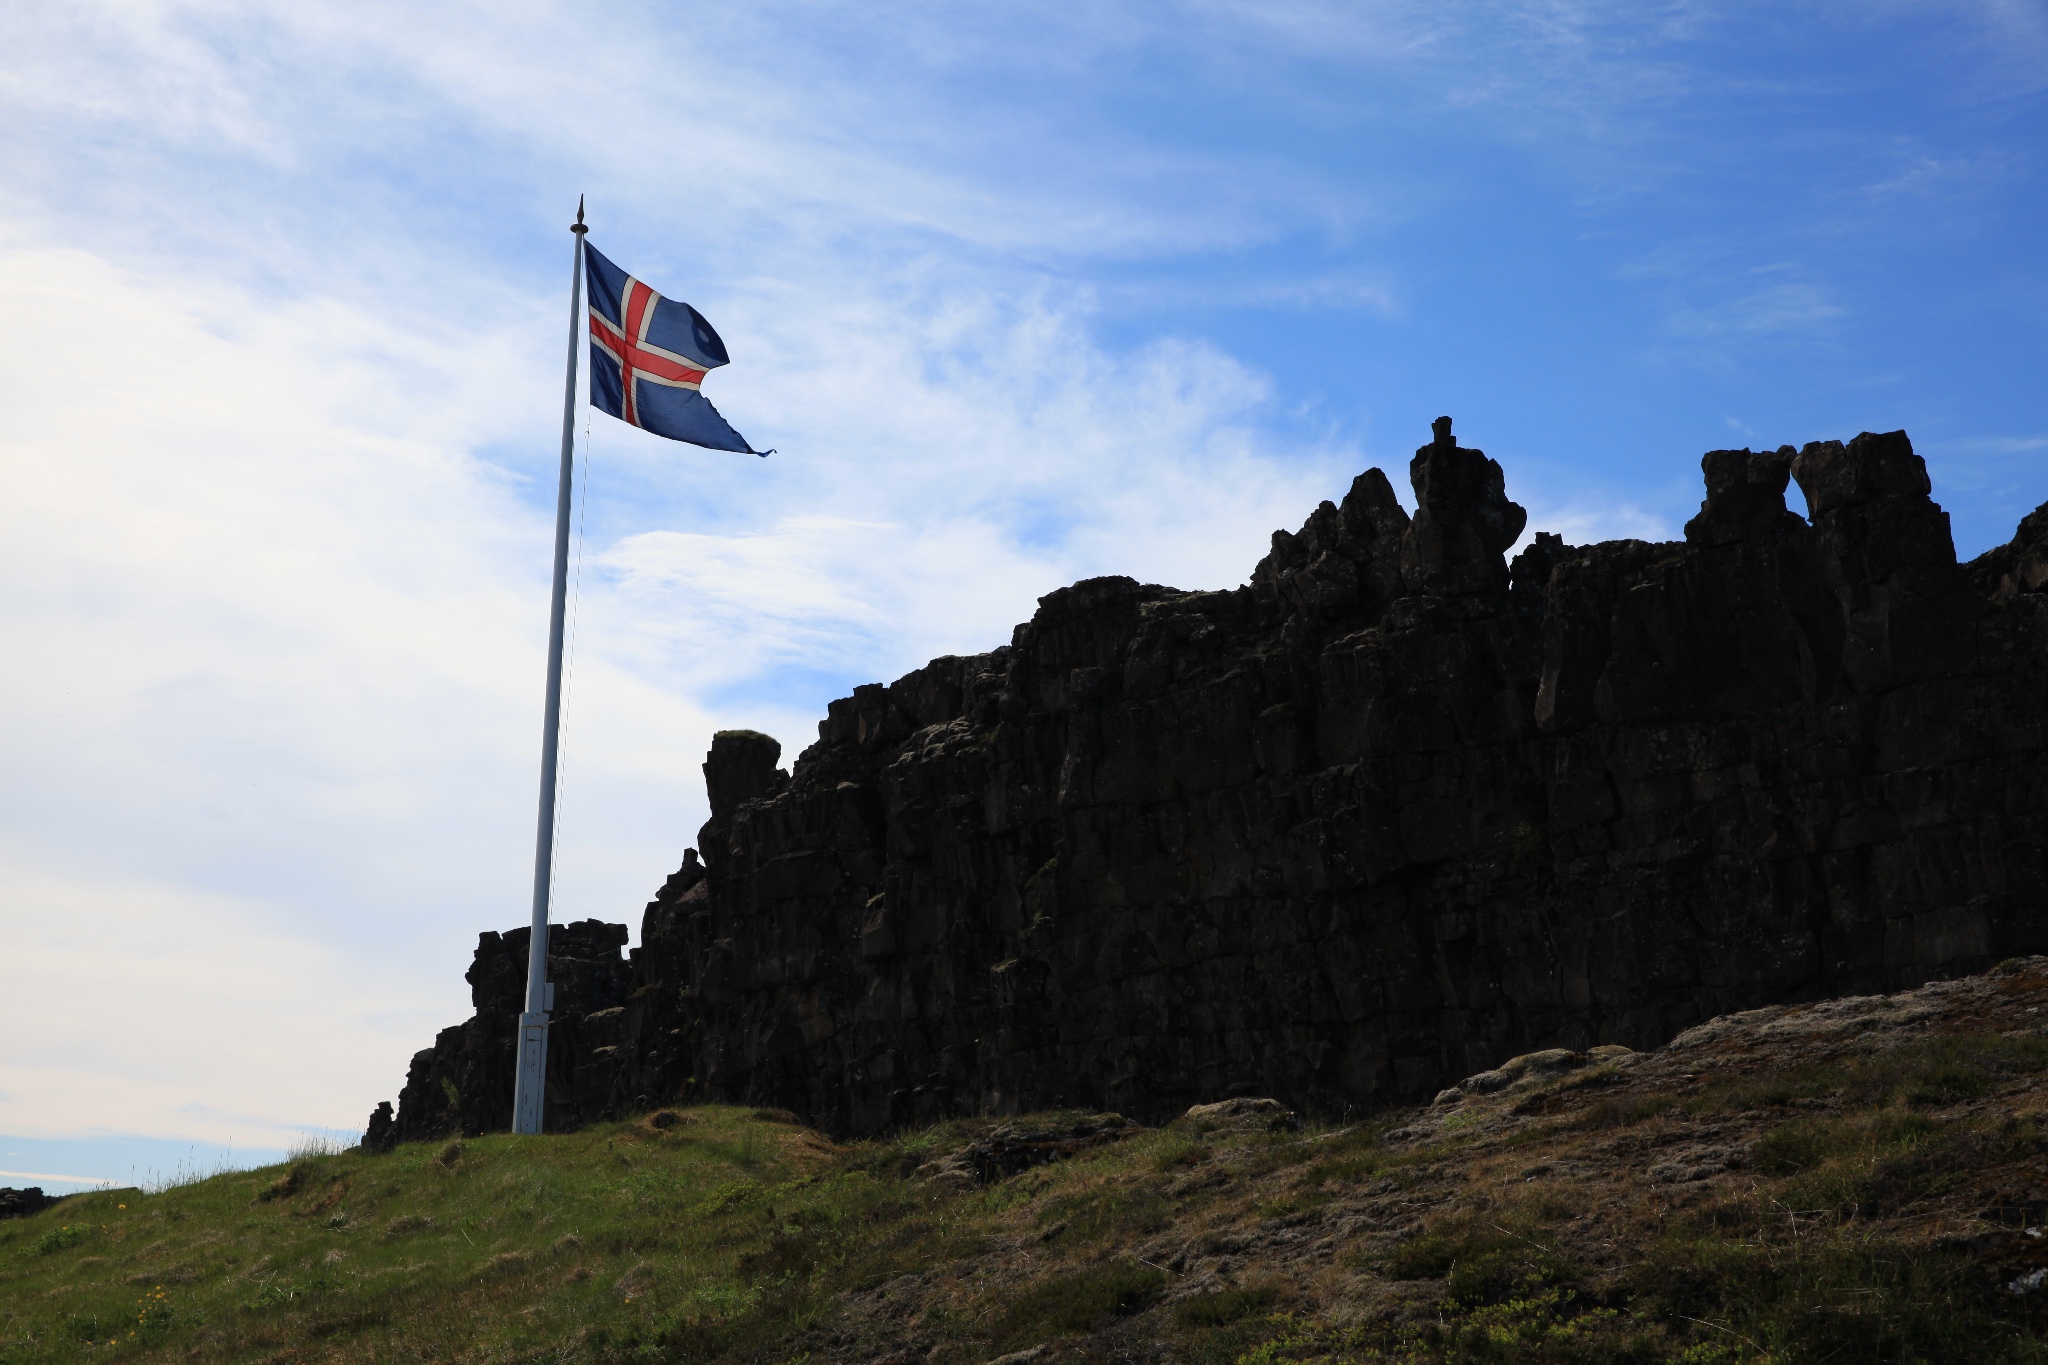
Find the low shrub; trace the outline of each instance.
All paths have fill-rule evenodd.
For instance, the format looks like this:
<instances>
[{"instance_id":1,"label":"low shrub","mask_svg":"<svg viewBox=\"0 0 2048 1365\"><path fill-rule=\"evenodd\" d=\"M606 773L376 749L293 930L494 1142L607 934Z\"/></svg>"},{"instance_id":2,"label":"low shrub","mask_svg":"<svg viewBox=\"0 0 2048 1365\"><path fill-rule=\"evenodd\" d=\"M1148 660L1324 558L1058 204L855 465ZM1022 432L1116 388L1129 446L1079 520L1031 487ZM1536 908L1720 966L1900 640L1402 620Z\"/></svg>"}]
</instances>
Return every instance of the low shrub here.
<instances>
[{"instance_id":1,"label":"low shrub","mask_svg":"<svg viewBox=\"0 0 2048 1365\"><path fill-rule=\"evenodd\" d=\"M1796 1212L1825 1213L1840 1217L1868 1216L1894 1210L1952 1189L2003 1140L1978 1122L1944 1122L1907 1109L1894 1108L1843 1116L1792 1121L1770 1131L1752 1145L1749 1162L1759 1175L1790 1178L1775 1196L1779 1204ZM2032 1124L2020 1123L2003 1139L2031 1146Z\"/></svg>"},{"instance_id":2,"label":"low shrub","mask_svg":"<svg viewBox=\"0 0 2048 1365\"><path fill-rule=\"evenodd\" d=\"M259 1203L290 1199L298 1193L312 1175L311 1163L304 1161L296 1161L256 1196Z\"/></svg>"},{"instance_id":3,"label":"low shrub","mask_svg":"<svg viewBox=\"0 0 2048 1365\"><path fill-rule=\"evenodd\" d=\"M996 1337L1012 1346L1032 1346L1053 1337L1097 1330L1116 1318L1144 1312L1161 1298L1166 1277L1157 1270L1123 1261L1113 1261L1044 1280L1013 1300L996 1327Z\"/></svg>"},{"instance_id":4,"label":"low shrub","mask_svg":"<svg viewBox=\"0 0 2048 1365\"><path fill-rule=\"evenodd\" d=\"M1708 1237L1669 1239L1631 1269L1626 1279L1635 1312L1663 1318L1674 1332L1691 1332L1704 1348L1725 1350L1746 1342L1752 1351L1727 1357L1734 1360L1930 1362L1968 1361L1975 1365L2042 1365L2048 1351L2029 1325L2029 1305L1963 1258L1877 1238L1842 1234L1739 1242Z\"/></svg>"},{"instance_id":5,"label":"low shrub","mask_svg":"<svg viewBox=\"0 0 2048 1365\"><path fill-rule=\"evenodd\" d=\"M1185 1328L1212 1328L1226 1326L1269 1311L1279 1297L1273 1287L1264 1285L1229 1289L1190 1296L1172 1305L1175 1323Z\"/></svg>"},{"instance_id":6,"label":"low shrub","mask_svg":"<svg viewBox=\"0 0 2048 1365\"><path fill-rule=\"evenodd\" d=\"M1493 1303L1571 1280L1575 1271L1568 1262L1526 1229L1468 1216L1436 1227L1397 1246L1379 1264L1380 1273L1393 1280L1445 1279L1447 1299L1465 1307Z\"/></svg>"},{"instance_id":7,"label":"low shrub","mask_svg":"<svg viewBox=\"0 0 2048 1365\"><path fill-rule=\"evenodd\" d=\"M1631 1127L1668 1111L1674 1106L1670 1095L1621 1095L1604 1097L1591 1105L1569 1126L1577 1130L1588 1131Z\"/></svg>"},{"instance_id":8,"label":"low shrub","mask_svg":"<svg viewBox=\"0 0 2048 1365\"><path fill-rule=\"evenodd\" d=\"M41 1234L30 1243L28 1249L33 1254L44 1256L52 1255L78 1246L96 1236L100 1229L94 1224L70 1224L50 1229Z\"/></svg>"},{"instance_id":9,"label":"low shrub","mask_svg":"<svg viewBox=\"0 0 2048 1365\"><path fill-rule=\"evenodd\" d=\"M1934 1035L1844 1062L1819 1063L1712 1084L1680 1103L1684 1112L1699 1115L1765 1109L1831 1097L1852 1108L1935 1107L1985 1097L2017 1079L2048 1069L2048 1039L2014 1034L1964 1034Z\"/></svg>"},{"instance_id":10,"label":"low shrub","mask_svg":"<svg viewBox=\"0 0 2048 1365\"><path fill-rule=\"evenodd\" d=\"M1171 1224L1175 1204L1160 1191L1131 1185L1100 1186L1047 1202L1035 1219L1043 1230L1060 1224L1066 1244L1121 1241L1154 1233Z\"/></svg>"},{"instance_id":11,"label":"low shrub","mask_svg":"<svg viewBox=\"0 0 2048 1365\"><path fill-rule=\"evenodd\" d=\"M1163 1142L1152 1154L1151 1163L1153 1170L1163 1173L1194 1166L1209 1159L1215 1152L1208 1144L1183 1138L1174 1138Z\"/></svg>"},{"instance_id":12,"label":"low shrub","mask_svg":"<svg viewBox=\"0 0 2048 1365\"><path fill-rule=\"evenodd\" d=\"M1680 1355L1663 1327L1612 1308L1586 1303L1568 1291L1553 1289L1474 1309L1446 1303L1433 1321L1342 1325L1277 1315L1265 1342L1237 1357L1235 1365L1645 1365L1682 1360L1687 1365L1724 1365L1722 1357ZM1725 1365L1756 1365L1755 1357L1728 1357Z\"/></svg>"},{"instance_id":13,"label":"low shrub","mask_svg":"<svg viewBox=\"0 0 2048 1365\"><path fill-rule=\"evenodd\" d=\"M1904 1104L1919 1107L1935 1107L1985 1097L2020 1077L2048 1069L2048 1039L2010 1034L1954 1034L1932 1036L1858 1060L1849 1070L1844 1089L1845 1098L1856 1105Z\"/></svg>"}]
</instances>

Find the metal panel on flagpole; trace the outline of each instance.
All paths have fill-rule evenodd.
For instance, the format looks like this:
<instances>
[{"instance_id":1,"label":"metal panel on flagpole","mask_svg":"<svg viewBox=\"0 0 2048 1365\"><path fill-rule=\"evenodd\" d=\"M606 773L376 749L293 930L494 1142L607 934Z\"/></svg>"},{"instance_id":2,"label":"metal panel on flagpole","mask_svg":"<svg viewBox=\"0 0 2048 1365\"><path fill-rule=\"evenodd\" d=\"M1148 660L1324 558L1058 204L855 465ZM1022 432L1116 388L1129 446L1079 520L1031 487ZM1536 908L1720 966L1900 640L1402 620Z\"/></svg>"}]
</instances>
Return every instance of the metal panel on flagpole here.
<instances>
[{"instance_id":1,"label":"metal panel on flagpole","mask_svg":"<svg viewBox=\"0 0 2048 1365\"><path fill-rule=\"evenodd\" d=\"M520 1021L514 1103L513 1133L541 1133L546 1089L548 1025L553 993L546 979L548 931L555 815L568 552L573 481L573 447L580 315L582 311L584 213L581 199L573 228L575 249L553 568L547 678L527 989Z\"/></svg>"}]
</instances>

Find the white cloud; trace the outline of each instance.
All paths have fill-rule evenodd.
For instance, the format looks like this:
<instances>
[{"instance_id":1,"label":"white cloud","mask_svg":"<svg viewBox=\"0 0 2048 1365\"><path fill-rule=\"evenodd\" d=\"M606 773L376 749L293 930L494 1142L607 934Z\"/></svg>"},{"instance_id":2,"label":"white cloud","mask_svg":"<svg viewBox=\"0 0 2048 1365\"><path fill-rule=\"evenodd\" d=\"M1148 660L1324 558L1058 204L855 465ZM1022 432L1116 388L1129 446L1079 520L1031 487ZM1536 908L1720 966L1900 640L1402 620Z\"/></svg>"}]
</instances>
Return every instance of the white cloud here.
<instances>
[{"instance_id":1,"label":"white cloud","mask_svg":"<svg viewBox=\"0 0 2048 1365\"><path fill-rule=\"evenodd\" d=\"M39 866L32 851L11 842L0 859L0 890L12 983L6 1019L11 1044L0 1060L0 1130L29 1137L144 1132L243 1145L286 1145L315 1124L359 1131L358 1098L390 1089L393 1075L440 1021L423 1003L417 972L372 963L279 924L278 907L179 888L157 878L123 879Z\"/></svg>"},{"instance_id":2,"label":"white cloud","mask_svg":"<svg viewBox=\"0 0 2048 1365\"><path fill-rule=\"evenodd\" d=\"M1250 423L1267 396L1263 381L1208 347L1169 341L1115 360L1091 344L1077 316L1038 294L1018 301L943 292L893 312L879 303L906 295L885 286L876 297L847 297L802 312L736 300L740 331L755 337L768 358L726 411L780 414L783 453L759 467L742 460L706 472L731 504L764 498L780 513L774 522L733 535L656 530L623 537L595 566L618 586L620 619L606 626L616 639L632 634L639 668L717 690L778 667L890 678L941 653L978 652L1004 642L1042 594L1083 575L1117 572L1194 587L1228 586L1246 578L1274 528L1342 489L1357 455L1343 449L1278 456L1262 449ZM598 458L647 440L606 425Z\"/></svg>"},{"instance_id":3,"label":"white cloud","mask_svg":"<svg viewBox=\"0 0 2048 1365\"><path fill-rule=\"evenodd\" d=\"M406 1054L467 1011L461 974L474 931L519 923L525 911L569 201L587 189L607 251L714 316L737 354L709 393L771 461L682 450L596 419L568 730L560 912L631 919L703 817L696 766L714 726L752 724L800 750L829 695L951 653L998 645L1041 594L1082 575L1115 572L1197 588L1241 582L1268 542L1370 462L1342 432L1280 443L1268 377L1210 342L1167 334L1104 342L1092 289L1151 289L1076 264L1164 260L1308 232L1334 242L1414 216L1433 192L1427 174L1310 164L1235 135L1238 115L1368 141L1370 108L1400 108L1402 139L1450 117L1487 121L1504 141L1564 138L1555 159L1625 185L1639 161L1582 149L1655 143L1655 112L1701 80L1686 45L1719 21L1707 7L1342 5L998 7L744 7L688 15L564 6L88 2L0 11L0 118L0 412L0 635L11 647L0 681L0 936L39 983L79 973L109 984L69 1005L35 992L0 1002L0 1129L124 1126L203 1137L350 1124L398 1085ZM1823 330L1850 305L1816 274L1749 278L1712 251L1670 264L1672 327L1698 344ZM1413 281L1356 253L1293 276L1210 290L1205 301L1406 318ZM1640 500L1515 461L1510 491L1569 540L1672 533ZM1194 135L1168 135L1110 106L1161 77L1193 86L1158 108L1213 118ZM1185 274L1155 286L1162 308L1187 301ZM167 1017L177 1056L161 1066L152 1030Z\"/></svg>"},{"instance_id":4,"label":"white cloud","mask_svg":"<svg viewBox=\"0 0 2048 1365\"><path fill-rule=\"evenodd\" d=\"M15 495L0 513L0 627L29 665L0 674L0 747L8 759L0 933L36 980L106 982L60 1010L34 992L6 1002L0 1131L126 1128L212 1141L348 1125L397 1088L408 1053L467 1011L460 974L473 933L523 919L545 590L547 516L507 473L471 452L552 425L542 309L492 305L488 287L451 275L440 301L480 324L436 327L400 296L258 295L217 269L168 281L74 249L18 247L0 255L0 312L42 322L0 334L0 400L12 417L0 451ZM778 414L787 452L764 463L668 446L600 419L578 605L558 914L630 918L691 840L703 808L696 767L715 725L752 724L782 736L792 757L841 679L889 678L937 653L993 647L1041 593L1088 572L1125 571L1202 586L1239 581L1271 532L1349 475L1344 451L1282 461L1262 452L1248 420L1266 398L1262 380L1206 346L1169 340L1114 359L1087 338L1084 296L1003 295L972 279L904 277L787 307L776 284L729 298L727 331L752 338L755 360L717 395L734 414ZM155 1021L168 1015L177 1064L158 1065ZM724 509L689 529L680 504L697 499Z\"/></svg>"},{"instance_id":5,"label":"white cloud","mask_svg":"<svg viewBox=\"0 0 2048 1365\"><path fill-rule=\"evenodd\" d=\"M1937 448L1945 455L1964 458L1979 457L1999 458L2023 455L2048 450L2048 436L1992 436L1954 438L1941 442Z\"/></svg>"},{"instance_id":6,"label":"white cloud","mask_svg":"<svg viewBox=\"0 0 2048 1365\"><path fill-rule=\"evenodd\" d=\"M1806 280L1788 280L1772 283L1711 304L1677 310L1668 321L1673 333L1683 338L1712 341L1805 333L1827 328L1844 316L1847 311L1824 286Z\"/></svg>"},{"instance_id":7,"label":"white cloud","mask_svg":"<svg viewBox=\"0 0 2048 1365\"><path fill-rule=\"evenodd\" d=\"M1682 532L1667 516L1645 508L1631 499L1591 492L1560 500L1532 499L1527 533L1511 553L1518 553L1534 531L1558 532L1568 545L1588 545L1610 540L1631 539L1658 542L1681 538Z\"/></svg>"}]
</instances>

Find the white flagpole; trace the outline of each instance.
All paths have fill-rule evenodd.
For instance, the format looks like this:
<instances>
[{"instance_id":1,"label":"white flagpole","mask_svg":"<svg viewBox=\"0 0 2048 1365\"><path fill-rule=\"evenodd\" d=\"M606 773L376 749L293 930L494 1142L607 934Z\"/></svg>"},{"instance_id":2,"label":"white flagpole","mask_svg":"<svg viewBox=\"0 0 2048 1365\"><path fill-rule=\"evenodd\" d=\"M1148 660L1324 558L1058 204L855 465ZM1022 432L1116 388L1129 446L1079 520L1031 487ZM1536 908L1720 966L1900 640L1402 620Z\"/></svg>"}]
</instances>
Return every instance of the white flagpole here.
<instances>
[{"instance_id":1,"label":"white flagpole","mask_svg":"<svg viewBox=\"0 0 2048 1365\"><path fill-rule=\"evenodd\" d=\"M580 197L576 223L571 227L575 245L556 528L531 931L525 1010L520 1017L513 1127L514 1134L541 1133L546 1084L546 1052L552 985L546 981L547 945L555 815L567 568L572 494L573 446L579 335L582 310L584 211Z\"/></svg>"}]
</instances>

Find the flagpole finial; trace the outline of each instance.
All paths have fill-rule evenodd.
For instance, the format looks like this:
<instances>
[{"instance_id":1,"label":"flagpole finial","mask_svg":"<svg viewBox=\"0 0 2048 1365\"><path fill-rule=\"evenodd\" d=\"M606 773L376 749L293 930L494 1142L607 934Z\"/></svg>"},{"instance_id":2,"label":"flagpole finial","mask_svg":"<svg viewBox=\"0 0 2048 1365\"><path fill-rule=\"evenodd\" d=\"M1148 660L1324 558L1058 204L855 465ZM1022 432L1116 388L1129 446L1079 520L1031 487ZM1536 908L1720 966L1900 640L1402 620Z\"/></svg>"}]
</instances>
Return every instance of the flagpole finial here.
<instances>
[{"instance_id":1,"label":"flagpole finial","mask_svg":"<svg viewBox=\"0 0 2048 1365\"><path fill-rule=\"evenodd\" d=\"M580 194L576 221L571 227L572 233L579 235L586 234L588 230L584 222L584 197Z\"/></svg>"}]
</instances>

